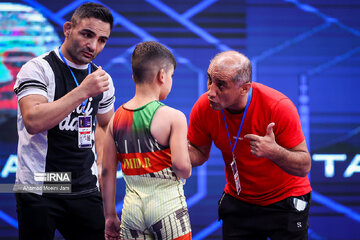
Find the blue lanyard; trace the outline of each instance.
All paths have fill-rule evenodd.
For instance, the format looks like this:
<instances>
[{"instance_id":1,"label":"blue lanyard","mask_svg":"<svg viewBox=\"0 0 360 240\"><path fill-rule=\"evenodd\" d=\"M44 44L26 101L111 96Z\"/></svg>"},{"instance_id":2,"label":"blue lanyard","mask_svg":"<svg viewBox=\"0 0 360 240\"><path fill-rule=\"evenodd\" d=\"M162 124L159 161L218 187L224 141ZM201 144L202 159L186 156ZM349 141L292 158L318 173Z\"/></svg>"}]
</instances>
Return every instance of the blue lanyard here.
<instances>
[{"instance_id":1,"label":"blue lanyard","mask_svg":"<svg viewBox=\"0 0 360 240\"><path fill-rule=\"evenodd\" d=\"M237 143L242 127L245 117L247 113L248 108L250 104L252 96L252 85L249 91L247 102L243 115L242 119L238 132L234 145L233 147L231 141L231 140L228 128L225 117L224 111L222 110L223 117L224 119L225 125L227 132L233 156L234 157L235 157L234 153L235 147Z\"/></svg>"},{"instance_id":2,"label":"blue lanyard","mask_svg":"<svg viewBox=\"0 0 360 240\"><path fill-rule=\"evenodd\" d=\"M59 54L61 58L66 65L70 71L76 84L76 86L79 86L78 82L73 72L66 61L62 53L61 52L61 46L59 46ZM82 113L85 113L85 107L87 103L88 99L86 99L86 100L82 102ZM88 67L88 74L91 74L91 65L89 62Z\"/></svg>"}]
</instances>

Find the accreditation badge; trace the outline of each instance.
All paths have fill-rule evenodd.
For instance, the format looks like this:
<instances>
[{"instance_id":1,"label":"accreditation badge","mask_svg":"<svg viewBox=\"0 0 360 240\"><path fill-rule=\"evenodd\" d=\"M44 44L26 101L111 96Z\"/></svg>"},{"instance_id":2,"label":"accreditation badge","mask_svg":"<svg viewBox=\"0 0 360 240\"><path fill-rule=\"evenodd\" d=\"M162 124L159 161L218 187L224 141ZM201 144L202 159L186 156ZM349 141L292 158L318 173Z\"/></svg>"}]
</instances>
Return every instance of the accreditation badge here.
<instances>
[{"instance_id":1,"label":"accreditation badge","mask_svg":"<svg viewBox=\"0 0 360 240\"><path fill-rule=\"evenodd\" d=\"M91 136L92 130L92 116L79 116L78 119L78 144L79 148L92 148L92 134Z\"/></svg>"},{"instance_id":2,"label":"accreditation badge","mask_svg":"<svg viewBox=\"0 0 360 240\"><path fill-rule=\"evenodd\" d=\"M238 171L237 165L235 160L235 156L233 156L233 160L230 165L231 165L231 167L233 174L236 187L237 193L239 195L241 191L241 187L240 182Z\"/></svg>"}]
</instances>

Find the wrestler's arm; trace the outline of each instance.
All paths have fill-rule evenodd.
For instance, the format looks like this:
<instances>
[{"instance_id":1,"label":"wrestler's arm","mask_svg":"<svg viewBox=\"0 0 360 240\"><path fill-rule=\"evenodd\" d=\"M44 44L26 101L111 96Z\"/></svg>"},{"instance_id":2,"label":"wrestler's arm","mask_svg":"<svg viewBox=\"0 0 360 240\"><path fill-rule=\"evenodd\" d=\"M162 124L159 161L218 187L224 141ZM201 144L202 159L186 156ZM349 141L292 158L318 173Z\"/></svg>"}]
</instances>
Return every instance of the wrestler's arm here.
<instances>
[{"instance_id":1,"label":"wrestler's arm","mask_svg":"<svg viewBox=\"0 0 360 240\"><path fill-rule=\"evenodd\" d=\"M153 118L150 129L152 135L161 145L170 147L171 155L172 167L177 176L185 179L191 176L191 165L188 151L187 146L186 133L187 135L187 123L185 115L181 111L165 106L157 110Z\"/></svg>"},{"instance_id":2,"label":"wrestler's arm","mask_svg":"<svg viewBox=\"0 0 360 240\"><path fill-rule=\"evenodd\" d=\"M170 134L169 139L169 143L171 152L172 166L175 173L180 177L185 179L190 177L192 170L188 151L187 146L187 141L186 137L187 133L187 123L185 115L181 112L174 109L170 110L174 112L171 115Z\"/></svg>"},{"instance_id":3,"label":"wrestler's arm","mask_svg":"<svg viewBox=\"0 0 360 240\"><path fill-rule=\"evenodd\" d=\"M111 110L103 114L98 114L96 115L97 121L97 125L95 131L95 142L97 158L96 165L97 163L98 174L98 178L100 186L101 186L101 181L102 161L104 142L106 132L109 122L114 113L114 108L111 109Z\"/></svg>"},{"instance_id":4,"label":"wrestler's arm","mask_svg":"<svg viewBox=\"0 0 360 240\"><path fill-rule=\"evenodd\" d=\"M113 138L113 117L112 117L107 128L103 143L104 145L103 151L102 168L102 194L104 206L105 224L105 237L115 237L119 236L120 226L120 221L117 215L115 204L116 183L116 179L117 167L119 162L116 155L117 152Z\"/></svg>"}]
</instances>

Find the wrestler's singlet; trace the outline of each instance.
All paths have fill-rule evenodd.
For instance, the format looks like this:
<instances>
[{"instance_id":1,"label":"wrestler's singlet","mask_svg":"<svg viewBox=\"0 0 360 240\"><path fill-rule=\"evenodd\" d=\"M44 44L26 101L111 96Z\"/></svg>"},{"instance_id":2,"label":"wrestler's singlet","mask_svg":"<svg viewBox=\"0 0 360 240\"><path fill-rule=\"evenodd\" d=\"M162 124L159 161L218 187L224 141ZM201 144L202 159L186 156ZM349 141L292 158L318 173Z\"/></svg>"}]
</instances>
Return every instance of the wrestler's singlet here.
<instances>
[{"instance_id":1,"label":"wrestler's singlet","mask_svg":"<svg viewBox=\"0 0 360 240\"><path fill-rule=\"evenodd\" d=\"M182 218L181 210L187 210L182 181L176 176L171 167L171 155L169 146L161 146L151 134L150 129L153 117L157 110L165 104L156 101L152 101L144 106L134 110L126 109L123 105L117 110L114 117L113 128L114 138L118 154L118 160L120 161L126 184L126 194L123 207L121 223L128 228L142 231L152 226L160 220L172 213L179 212L178 217Z\"/></svg>"}]
</instances>

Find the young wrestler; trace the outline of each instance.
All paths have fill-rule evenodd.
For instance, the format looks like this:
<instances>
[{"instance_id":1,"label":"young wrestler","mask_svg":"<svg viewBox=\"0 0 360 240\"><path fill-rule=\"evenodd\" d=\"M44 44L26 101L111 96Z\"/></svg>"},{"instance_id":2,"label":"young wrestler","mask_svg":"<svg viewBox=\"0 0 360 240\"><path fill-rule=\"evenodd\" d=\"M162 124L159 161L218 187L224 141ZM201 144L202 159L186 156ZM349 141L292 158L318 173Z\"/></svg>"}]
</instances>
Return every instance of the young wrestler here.
<instances>
[{"instance_id":1,"label":"young wrestler","mask_svg":"<svg viewBox=\"0 0 360 240\"><path fill-rule=\"evenodd\" d=\"M136 92L134 97L118 109L110 121L106 134L104 145L103 168L102 175L105 218L105 238L110 239L163 239L191 239L191 228L183 188L183 183L180 178L188 178L191 174L191 166L187 146L187 123L186 118L182 112L164 105L158 100L164 100L170 92L172 85L172 78L176 64L176 60L169 50L159 43L152 41L139 43L133 52L132 59L133 79L136 85ZM122 212L121 225L115 209L116 170L120 160L126 184L126 193Z\"/></svg>"}]
</instances>

